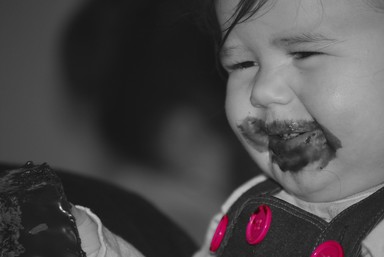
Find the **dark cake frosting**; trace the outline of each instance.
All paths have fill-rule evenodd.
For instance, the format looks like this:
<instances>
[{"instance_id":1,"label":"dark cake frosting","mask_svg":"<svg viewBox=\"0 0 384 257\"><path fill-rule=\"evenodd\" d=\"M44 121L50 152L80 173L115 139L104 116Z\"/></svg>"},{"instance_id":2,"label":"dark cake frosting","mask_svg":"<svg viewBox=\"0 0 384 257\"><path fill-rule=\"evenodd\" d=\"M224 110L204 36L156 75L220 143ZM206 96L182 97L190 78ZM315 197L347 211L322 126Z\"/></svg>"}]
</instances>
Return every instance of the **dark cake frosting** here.
<instances>
[{"instance_id":1,"label":"dark cake frosting","mask_svg":"<svg viewBox=\"0 0 384 257\"><path fill-rule=\"evenodd\" d=\"M59 178L53 170L47 164L36 165L29 161L26 165L19 169L0 172L0 256L13 257L86 257L85 253L81 250L81 244L78 231L76 226L75 219L71 213L71 205L68 201L64 193L63 187Z\"/></svg>"}]
</instances>

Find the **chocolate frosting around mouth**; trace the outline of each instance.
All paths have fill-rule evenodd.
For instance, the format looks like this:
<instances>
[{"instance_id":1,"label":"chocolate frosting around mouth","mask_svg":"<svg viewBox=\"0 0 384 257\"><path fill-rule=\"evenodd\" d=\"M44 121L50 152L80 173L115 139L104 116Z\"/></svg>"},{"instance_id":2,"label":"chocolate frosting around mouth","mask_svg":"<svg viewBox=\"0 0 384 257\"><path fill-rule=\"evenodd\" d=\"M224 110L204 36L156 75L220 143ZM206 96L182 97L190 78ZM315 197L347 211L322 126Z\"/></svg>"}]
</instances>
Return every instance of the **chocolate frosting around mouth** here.
<instances>
[{"instance_id":1,"label":"chocolate frosting around mouth","mask_svg":"<svg viewBox=\"0 0 384 257\"><path fill-rule=\"evenodd\" d=\"M262 120L248 117L244 121L239 127L242 136L260 152L270 150L272 162L276 163L282 171L298 172L306 166L310 164L317 163L319 169L323 169L331 160L335 158L337 149L341 148L341 143L339 139L330 132L315 121L275 121L267 125ZM296 134L288 139L283 136L287 134Z\"/></svg>"},{"instance_id":2,"label":"chocolate frosting around mouth","mask_svg":"<svg viewBox=\"0 0 384 257\"><path fill-rule=\"evenodd\" d=\"M284 171L298 172L304 167L311 163L320 161L319 166L322 168L327 165L330 159L334 157L335 153L328 147L327 142L321 130L316 130L312 132L305 133L295 138L285 141L278 138L278 136L270 136L269 147L272 153L272 161L278 164L281 170Z\"/></svg>"},{"instance_id":3,"label":"chocolate frosting around mouth","mask_svg":"<svg viewBox=\"0 0 384 257\"><path fill-rule=\"evenodd\" d=\"M279 135L293 133L303 133L316 130L320 127L318 123L301 120L302 121L290 121L285 120L281 121L274 121L271 123L265 125L266 130L268 134L268 135L272 136L273 135Z\"/></svg>"},{"instance_id":4,"label":"chocolate frosting around mouth","mask_svg":"<svg viewBox=\"0 0 384 257\"><path fill-rule=\"evenodd\" d=\"M259 119L251 118L247 118L241 123L243 124L238 125L238 128L242 136L245 138L247 142L251 144L257 151L262 152L268 151L268 136L266 132L265 122Z\"/></svg>"}]
</instances>

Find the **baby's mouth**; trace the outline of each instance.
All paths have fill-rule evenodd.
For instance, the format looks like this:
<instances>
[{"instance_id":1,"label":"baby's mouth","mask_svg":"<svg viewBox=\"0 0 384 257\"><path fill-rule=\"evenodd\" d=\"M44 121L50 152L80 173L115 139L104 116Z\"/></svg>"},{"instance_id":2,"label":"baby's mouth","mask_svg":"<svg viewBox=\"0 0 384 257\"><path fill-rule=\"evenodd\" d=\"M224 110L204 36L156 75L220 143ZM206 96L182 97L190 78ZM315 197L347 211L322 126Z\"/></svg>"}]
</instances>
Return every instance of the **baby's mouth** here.
<instances>
[{"instance_id":1,"label":"baby's mouth","mask_svg":"<svg viewBox=\"0 0 384 257\"><path fill-rule=\"evenodd\" d=\"M328 150L326 138L320 129L316 129L305 133L293 133L286 136L269 136L269 147L271 154L272 161L278 165L282 171L286 171L297 172L309 164L320 161L319 168L322 169L327 164L332 153Z\"/></svg>"},{"instance_id":2,"label":"baby's mouth","mask_svg":"<svg viewBox=\"0 0 384 257\"><path fill-rule=\"evenodd\" d=\"M319 169L323 169L336 155L336 151L341 147L340 141L326 129L321 126L315 121L276 121L267 125L261 120L253 118L247 118L239 127L242 134L251 145L255 146L255 142L258 143L262 142L264 144L256 144L256 148L259 152L270 151L272 162L277 164L282 171L298 172L308 165L316 163Z\"/></svg>"}]
</instances>

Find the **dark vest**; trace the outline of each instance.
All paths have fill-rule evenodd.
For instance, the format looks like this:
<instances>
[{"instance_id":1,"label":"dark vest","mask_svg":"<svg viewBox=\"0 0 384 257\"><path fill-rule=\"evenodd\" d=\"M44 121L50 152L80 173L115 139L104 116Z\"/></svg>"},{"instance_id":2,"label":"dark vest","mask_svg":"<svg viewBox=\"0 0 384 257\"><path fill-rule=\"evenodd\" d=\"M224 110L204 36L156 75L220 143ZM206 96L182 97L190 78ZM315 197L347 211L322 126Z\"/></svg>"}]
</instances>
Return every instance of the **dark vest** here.
<instances>
[{"instance_id":1,"label":"dark vest","mask_svg":"<svg viewBox=\"0 0 384 257\"><path fill-rule=\"evenodd\" d=\"M369 233L384 217L384 188L382 188L367 198L353 205L342 212L338 215L329 223L318 217L286 202L272 196L279 192L281 189L278 184L270 180L267 180L255 186L243 194L232 206L227 213L228 217L228 226L219 248L214 255L225 257L245 257L250 256L255 257L259 256L268 257L310 257L313 251L322 243L329 240L333 240L339 242L343 249L345 257L355 257L360 256L361 250L361 242ZM262 204L269 206L272 214L272 219L270 227L264 239L259 243L255 245L250 245L246 239L246 228L249 221L250 217L258 208Z\"/></svg>"}]
</instances>

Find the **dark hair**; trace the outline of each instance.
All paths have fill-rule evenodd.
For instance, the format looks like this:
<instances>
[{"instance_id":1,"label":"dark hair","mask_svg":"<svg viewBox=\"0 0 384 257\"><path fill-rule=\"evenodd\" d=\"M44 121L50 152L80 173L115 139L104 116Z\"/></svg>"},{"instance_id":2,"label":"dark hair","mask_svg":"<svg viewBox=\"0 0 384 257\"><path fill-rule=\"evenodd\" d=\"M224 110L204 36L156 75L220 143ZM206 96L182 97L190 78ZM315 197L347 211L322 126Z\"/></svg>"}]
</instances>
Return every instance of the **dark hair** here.
<instances>
[{"instance_id":1,"label":"dark hair","mask_svg":"<svg viewBox=\"0 0 384 257\"><path fill-rule=\"evenodd\" d=\"M216 2L221 0L201 0L202 4L203 11L204 17L202 20L204 21L205 27L211 34L215 42L216 48L217 53L218 53L232 30L238 24L246 21L260 11L260 9L268 3L270 4L268 8L272 7L276 0L240 0L235 9L232 15L229 20L225 22L227 26L222 30L217 18L215 7ZM384 11L384 0L365 0L366 3L371 7L381 12Z\"/></svg>"},{"instance_id":2,"label":"dark hair","mask_svg":"<svg viewBox=\"0 0 384 257\"><path fill-rule=\"evenodd\" d=\"M268 2L272 4L276 1L268 0L240 0L230 18L223 24L226 28L222 29L218 21L215 8L216 2L221 0L202 0L203 15L201 20L204 25L204 29L210 34L215 43L216 49L216 54L218 54L221 48L231 32L237 24L242 23L246 21L252 17Z\"/></svg>"},{"instance_id":3,"label":"dark hair","mask_svg":"<svg viewBox=\"0 0 384 257\"><path fill-rule=\"evenodd\" d=\"M227 74L221 65L219 55L220 51L229 35L236 25L240 23L244 22L255 15L267 2L272 5L276 0L240 0L234 11L232 15L223 25L227 25L223 30L217 18L216 9L216 2L221 0L200 0L200 11L201 9L200 23L202 30L206 32L210 37L213 42L215 54L215 65L218 72L222 79L227 80Z\"/></svg>"}]
</instances>

